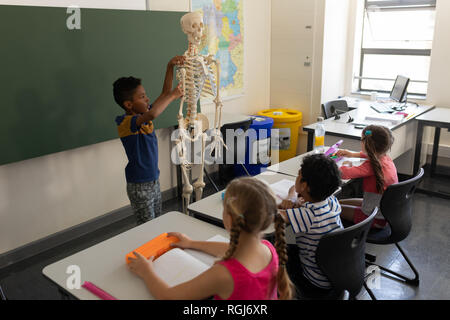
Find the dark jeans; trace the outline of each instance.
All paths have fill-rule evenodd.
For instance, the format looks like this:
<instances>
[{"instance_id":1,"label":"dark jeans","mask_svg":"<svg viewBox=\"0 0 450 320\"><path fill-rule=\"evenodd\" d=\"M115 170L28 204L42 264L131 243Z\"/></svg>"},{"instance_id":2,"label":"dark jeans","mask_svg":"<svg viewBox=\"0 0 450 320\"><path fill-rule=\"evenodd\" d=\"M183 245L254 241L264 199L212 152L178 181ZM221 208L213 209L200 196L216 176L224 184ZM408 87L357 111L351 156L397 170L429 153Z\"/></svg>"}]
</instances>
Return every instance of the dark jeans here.
<instances>
[{"instance_id":1,"label":"dark jeans","mask_svg":"<svg viewBox=\"0 0 450 320\"><path fill-rule=\"evenodd\" d=\"M293 244L288 244L287 247L288 257L288 261L286 266L289 277L296 287L296 291L297 299L317 299L326 298L333 291L320 288L311 283L303 274L303 270L299 255L299 249L297 245Z\"/></svg>"}]
</instances>

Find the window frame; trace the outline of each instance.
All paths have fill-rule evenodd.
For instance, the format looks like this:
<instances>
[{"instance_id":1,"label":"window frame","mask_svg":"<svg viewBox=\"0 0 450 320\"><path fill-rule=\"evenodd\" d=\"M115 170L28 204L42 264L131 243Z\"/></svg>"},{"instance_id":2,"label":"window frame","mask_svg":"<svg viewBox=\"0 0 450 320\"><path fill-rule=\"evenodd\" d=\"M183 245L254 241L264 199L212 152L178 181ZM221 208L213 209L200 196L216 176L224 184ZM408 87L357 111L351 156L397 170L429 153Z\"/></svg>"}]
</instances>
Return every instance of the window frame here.
<instances>
[{"instance_id":1,"label":"window frame","mask_svg":"<svg viewBox=\"0 0 450 320\"><path fill-rule=\"evenodd\" d=\"M362 80L381 80L394 82L396 79L392 79L369 77L363 77L363 71L365 55L375 54L378 55L393 55L416 56L420 56L431 57L431 49L397 49L375 48L363 48L363 38L361 38L360 49L360 57L358 75L353 76L354 80L358 80L357 92L370 92L374 91L382 93L389 93L390 91L371 89L362 89ZM364 0L363 13L364 18L368 11L376 10L379 11L389 11L400 10L404 11L409 10L421 10L425 8L436 8L436 0L398 0L374 1ZM426 97L427 93L420 93L408 92L408 94L422 97ZM429 83L429 78L427 81L410 79L410 82L419 83ZM362 19L361 37L365 36L364 35L365 19Z\"/></svg>"}]
</instances>

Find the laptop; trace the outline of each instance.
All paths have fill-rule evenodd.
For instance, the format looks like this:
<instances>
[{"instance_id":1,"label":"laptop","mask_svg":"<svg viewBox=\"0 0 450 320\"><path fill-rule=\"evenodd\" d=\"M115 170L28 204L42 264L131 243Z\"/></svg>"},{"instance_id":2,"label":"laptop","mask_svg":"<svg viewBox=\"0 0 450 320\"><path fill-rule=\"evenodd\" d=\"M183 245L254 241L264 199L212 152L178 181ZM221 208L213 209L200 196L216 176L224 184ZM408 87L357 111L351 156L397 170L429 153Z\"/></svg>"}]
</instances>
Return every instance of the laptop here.
<instances>
[{"instance_id":1,"label":"laptop","mask_svg":"<svg viewBox=\"0 0 450 320\"><path fill-rule=\"evenodd\" d=\"M380 103L374 103L370 107L379 113L392 113L396 111L404 111L407 98L407 90L410 80L409 78L399 75L398 75L395 82L390 94L390 99L396 102Z\"/></svg>"}]
</instances>

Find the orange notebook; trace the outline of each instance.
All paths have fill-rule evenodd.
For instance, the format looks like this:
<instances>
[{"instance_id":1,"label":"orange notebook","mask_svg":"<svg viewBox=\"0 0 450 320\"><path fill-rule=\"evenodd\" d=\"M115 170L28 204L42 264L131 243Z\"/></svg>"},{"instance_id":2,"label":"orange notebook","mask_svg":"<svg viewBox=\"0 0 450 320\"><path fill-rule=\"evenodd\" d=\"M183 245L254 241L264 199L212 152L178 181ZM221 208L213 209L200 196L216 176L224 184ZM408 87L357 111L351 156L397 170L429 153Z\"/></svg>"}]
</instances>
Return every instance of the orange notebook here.
<instances>
[{"instance_id":1,"label":"orange notebook","mask_svg":"<svg viewBox=\"0 0 450 320\"><path fill-rule=\"evenodd\" d=\"M172 236L168 237L168 233L163 233L136 249L126 255L126 259L127 265L129 262L129 257L135 258L133 251L137 252L141 254L148 259L153 256L155 259L171 249L173 248L169 245L172 243L175 243L179 241L178 237Z\"/></svg>"}]
</instances>

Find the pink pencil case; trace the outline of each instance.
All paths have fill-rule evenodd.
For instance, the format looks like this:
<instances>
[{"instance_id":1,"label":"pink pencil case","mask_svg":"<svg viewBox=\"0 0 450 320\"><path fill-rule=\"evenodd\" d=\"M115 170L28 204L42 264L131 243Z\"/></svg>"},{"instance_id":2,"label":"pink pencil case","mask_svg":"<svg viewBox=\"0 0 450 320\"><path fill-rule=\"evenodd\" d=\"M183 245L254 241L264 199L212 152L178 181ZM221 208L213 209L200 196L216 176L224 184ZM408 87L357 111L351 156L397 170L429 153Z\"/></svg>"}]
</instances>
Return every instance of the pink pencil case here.
<instances>
[{"instance_id":1,"label":"pink pencil case","mask_svg":"<svg viewBox=\"0 0 450 320\"><path fill-rule=\"evenodd\" d=\"M92 283L87 281L85 281L82 286L84 288L92 293L98 297L103 300L119 300L117 299L103 290L96 286Z\"/></svg>"}]
</instances>

